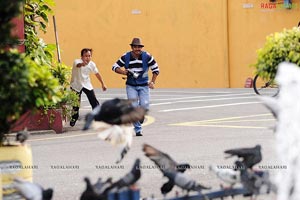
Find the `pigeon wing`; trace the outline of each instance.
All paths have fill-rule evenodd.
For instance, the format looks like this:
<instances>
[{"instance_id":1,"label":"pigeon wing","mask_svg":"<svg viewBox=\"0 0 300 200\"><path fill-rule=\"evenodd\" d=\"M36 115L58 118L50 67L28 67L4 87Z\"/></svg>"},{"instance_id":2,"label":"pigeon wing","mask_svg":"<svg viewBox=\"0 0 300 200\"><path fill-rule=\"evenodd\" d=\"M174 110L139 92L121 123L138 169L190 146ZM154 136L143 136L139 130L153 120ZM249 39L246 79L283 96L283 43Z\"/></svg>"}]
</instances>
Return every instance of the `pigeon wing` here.
<instances>
[{"instance_id":1,"label":"pigeon wing","mask_svg":"<svg viewBox=\"0 0 300 200\"><path fill-rule=\"evenodd\" d=\"M99 138L108 142L114 146L117 146L119 149L120 153L120 157L116 162L116 163L120 163L125 156L127 154L131 147L133 135L133 130L131 127L123 125L114 125L99 133L98 136Z\"/></svg>"},{"instance_id":2,"label":"pigeon wing","mask_svg":"<svg viewBox=\"0 0 300 200\"><path fill-rule=\"evenodd\" d=\"M38 185L24 180L20 178L14 178L13 186L15 187L15 188L20 194L22 196L26 199L28 199L37 200L42 199L42 191L43 191L42 187Z\"/></svg>"},{"instance_id":3,"label":"pigeon wing","mask_svg":"<svg viewBox=\"0 0 300 200\"><path fill-rule=\"evenodd\" d=\"M137 182L140 178L141 176L140 163L140 159L136 159L134 164L130 172L117 181L113 183L108 187L104 190L103 195L109 194L108 193L108 192L115 188L119 189L124 187L128 187L132 185Z\"/></svg>"},{"instance_id":4,"label":"pigeon wing","mask_svg":"<svg viewBox=\"0 0 300 200\"><path fill-rule=\"evenodd\" d=\"M106 101L102 104L101 109L98 115L95 116L95 120L98 121L103 121L110 124L118 124L118 125L126 123L131 123L134 118L130 116L135 114L136 110L136 108L132 106L133 100L129 100L116 98L111 100ZM131 119L131 121L125 121L128 120Z\"/></svg>"},{"instance_id":5,"label":"pigeon wing","mask_svg":"<svg viewBox=\"0 0 300 200\"><path fill-rule=\"evenodd\" d=\"M95 191L93 185L91 183L90 179L87 177L85 177L84 180L86 183L86 187L85 191L81 194L80 199L81 200L96 200L100 197L99 196Z\"/></svg>"},{"instance_id":6,"label":"pigeon wing","mask_svg":"<svg viewBox=\"0 0 300 200\"><path fill-rule=\"evenodd\" d=\"M143 119L146 113L146 110L144 108L138 107L136 108L134 108L129 112L121 116L121 123L124 124L131 123L139 121Z\"/></svg>"},{"instance_id":7,"label":"pigeon wing","mask_svg":"<svg viewBox=\"0 0 300 200\"><path fill-rule=\"evenodd\" d=\"M252 148L240 148L232 149L224 151L224 153L225 153L238 156L239 157L245 157L247 156L256 154L256 152L259 147L260 150L260 145L258 145Z\"/></svg>"},{"instance_id":8,"label":"pigeon wing","mask_svg":"<svg viewBox=\"0 0 300 200\"><path fill-rule=\"evenodd\" d=\"M146 156L152 160L159 168L162 172L163 174L167 171L172 171L174 172L178 170L176 168L177 164L168 154L164 153L153 147L147 144L144 144L143 147L143 151L144 151Z\"/></svg>"},{"instance_id":9,"label":"pigeon wing","mask_svg":"<svg viewBox=\"0 0 300 200\"><path fill-rule=\"evenodd\" d=\"M173 181L169 179L168 182L164 183L160 189L162 194L164 195L170 192L173 188L175 184L174 181Z\"/></svg>"},{"instance_id":10,"label":"pigeon wing","mask_svg":"<svg viewBox=\"0 0 300 200\"><path fill-rule=\"evenodd\" d=\"M88 130L95 119L95 118L101 110L101 106L99 104L97 107L93 109L93 111L87 114L85 118L85 123L83 129L84 130Z\"/></svg>"}]
</instances>

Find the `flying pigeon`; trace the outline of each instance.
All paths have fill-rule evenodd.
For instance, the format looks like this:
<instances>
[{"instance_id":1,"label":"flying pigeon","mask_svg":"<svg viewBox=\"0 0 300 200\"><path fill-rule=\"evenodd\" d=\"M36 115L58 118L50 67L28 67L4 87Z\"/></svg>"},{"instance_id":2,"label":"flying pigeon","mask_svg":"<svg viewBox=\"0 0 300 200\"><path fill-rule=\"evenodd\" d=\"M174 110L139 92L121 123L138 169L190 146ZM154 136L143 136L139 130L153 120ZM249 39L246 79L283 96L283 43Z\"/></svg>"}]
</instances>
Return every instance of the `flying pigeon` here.
<instances>
[{"instance_id":1,"label":"flying pigeon","mask_svg":"<svg viewBox=\"0 0 300 200\"><path fill-rule=\"evenodd\" d=\"M236 183L240 183L241 179L240 178L240 171L239 171L235 169L223 168L219 168L216 166L209 165L209 170L215 173L218 178L227 183L230 184L230 188L232 188Z\"/></svg>"},{"instance_id":2,"label":"flying pigeon","mask_svg":"<svg viewBox=\"0 0 300 200\"><path fill-rule=\"evenodd\" d=\"M179 164L174 160L167 154L157 149L150 145L146 144L144 144L143 147L143 151L144 151L146 156L150 158L158 167L163 173L166 171L172 171L184 172L191 167L190 166L190 165L186 163Z\"/></svg>"},{"instance_id":3,"label":"flying pigeon","mask_svg":"<svg viewBox=\"0 0 300 200\"><path fill-rule=\"evenodd\" d=\"M140 163L141 162L140 159L136 159L132 168L131 171L117 181L111 184L112 185L108 187L104 190L103 195L105 195L105 197L108 193L114 189L120 190L120 189L124 188L128 188L132 186L139 180L141 176Z\"/></svg>"},{"instance_id":4,"label":"flying pigeon","mask_svg":"<svg viewBox=\"0 0 300 200\"><path fill-rule=\"evenodd\" d=\"M25 129L16 133L16 141L20 142L22 145L28 138L29 134L27 130L27 128L25 128Z\"/></svg>"},{"instance_id":5,"label":"flying pigeon","mask_svg":"<svg viewBox=\"0 0 300 200\"><path fill-rule=\"evenodd\" d=\"M53 195L53 189L50 188L45 190L42 186L39 185L28 181L26 181L20 178L14 178L13 182L13 186L18 192L21 196L27 200L51 200Z\"/></svg>"},{"instance_id":6,"label":"flying pigeon","mask_svg":"<svg viewBox=\"0 0 300 200\"><path fill-rule=\"evenodd\" d=\"M109 124L119 125L122 124L127 124L139 121L143 119L146 113L145 109L141 107L134 107L132 103L135 101L133 100L128 100L124 99L114 98L115 99L105 101L102 105L97 106L93 111L86 116L86 121L83 130L87 130L91 124L93 120L98 121L102 121Z\"/></svg>"},{"instance_id":7,"label":"flying pigeon","mask_svg":"<svg viewBox=\"0 0 300 200\"><path fill-rule=\"evenodd\" d=\"M251 168L251 170L253 166L258 163L262 160L261 147L260 145L256 145L255 147L251 148L240 148L232 149L224 151L224 153L229 154L231 155L229 157L235 156L243 158L243 162L247 168Z\"/></svg>"},{"instance_id":8,"label":"flying pigeon","mask_svg":"<svg viewBox=\"0 0 300 200\"><path fill-rule=\"evenodd\" d=\"M146 156L149 158L156 164L163 174L165 176L169 179L161 188L161 191L163 195L165 195L172 190L175 184L183 189L190 191L190 190L199 191L203 189L211 189L209 188L201 185L192 180L183 174L184 173L186 169L190 168L190 165L186 163L180 164L179 164L175 161L167 154L158 150L150 145L144 143L143 147L143 151L144 151Z\"/></svg>"},{"instance_id":9,"label":"flying pigeon","mask_svg":"<svg viewBox=\"0 0 300 200\"><path fill-rule=\"evenodd\" d=\"M118 148L120 152L120 155L116 162L117 164L121 162L130 149L131 148L134 131L132 127L127 125L113 125L102 122L96 122L94 121L90 127L92 131L98 132L98 133L97 137L103 140L108 142L112 145Z\"/></svg>"}]
</instances>

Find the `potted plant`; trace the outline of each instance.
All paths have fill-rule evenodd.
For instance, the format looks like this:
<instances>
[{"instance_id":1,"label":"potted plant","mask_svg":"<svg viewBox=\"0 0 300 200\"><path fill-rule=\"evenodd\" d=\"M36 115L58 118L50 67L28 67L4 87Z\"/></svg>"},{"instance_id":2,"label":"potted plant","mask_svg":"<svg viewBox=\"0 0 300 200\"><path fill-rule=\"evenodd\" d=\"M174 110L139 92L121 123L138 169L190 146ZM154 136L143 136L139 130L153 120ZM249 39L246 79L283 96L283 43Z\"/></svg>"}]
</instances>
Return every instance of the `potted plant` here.
<instances>
[{"instance_id":1,"label":"potted plant","mask_svg":"<svg viewBox=\"0 0 300 200\"><path fill-rule=\"evenodd\" d=\"M73 110L72 109L73 106L79 106L79 101L78 97L75 92L69 89L69 81L71 68L63 64L57 64L55 68L51 66L48 70L52 75L54 79L58 81L59 86L57 86L57 95L61 98L56 101L51 101L43 104L39 106L32 110L29 110L24 114L21 117L14 125L12 129L14 132L22 130L26 127L29 130L53 130L57 133L62 133L63 131L64 122L71 118Z\"/></svg>"},{"instance_id":2,"label":"potted plant","mask_svg":"<svg viewBox=\"0 0 300 200\"><path fill-rule=\"evenodd\" d=\"M53 13L50 6L55 4L52 0L44 1L26 0L24 6L25 36L26 57L28 57L41 67L50 72L59 83L57 94L62 98L59 100L57 99L51 102L44 102L44 104L37 107L39 109L34 112L29 111L21 117L21 118L15 125L12 130L14 131L18 131L26 127L30 130L40 130L51 129L58 133L63 133L63 122L71 116L71 107L79 104L78 97L74 92L69 89L70 76L71 72L71 68L61 63L57 63L54 59L54 53L56 49L56 45L52 44L46 44L38 35L38 30L46 32L48 20L48 15Z\"/></svg>"},{"instance_id":3,"label":"potted plant","mask_svg":"<svg viewBox=\"0 0 300 200\"><path fill-rule=\"evenodd\" d=\"M17 143L14 138L10 138L10 130L14 123L25 113L29 110L35 109L42 106L60 102L63 94L59 92L60 85L58 79L56 79L47 67L42 67L29 57L23 53L19 53L15 48L14 44L18 43L17 38L12 37L10 31L13 26L11 22L12 18L18 16L23 6L21 0L16 0L12 1L0 1L0 42L0 76L1 82L0 89L1 93L0 98L1 109L0 110L0 154L1 184L4 189L1 193L0 199L2 199L2 194L5 198L18 199L17 195L11 185L12 177L18 176L28 180L32 180L32 170L22 168L25 166L32 166L32 157L30 145Z\"/></svg>"}]
</instances>

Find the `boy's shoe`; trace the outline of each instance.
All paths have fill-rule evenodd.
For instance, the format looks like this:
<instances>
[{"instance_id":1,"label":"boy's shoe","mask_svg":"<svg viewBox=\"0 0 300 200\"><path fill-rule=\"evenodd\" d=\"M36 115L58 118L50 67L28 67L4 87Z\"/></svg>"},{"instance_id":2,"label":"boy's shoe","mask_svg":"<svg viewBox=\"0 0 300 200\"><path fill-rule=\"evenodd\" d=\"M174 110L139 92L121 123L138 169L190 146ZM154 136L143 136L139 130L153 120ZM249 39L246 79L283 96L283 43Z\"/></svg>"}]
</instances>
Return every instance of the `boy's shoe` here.
<instances>
[{"instance_id":1,"label":"boy's shoe","mask_svg":"<svg viewBox=\"0 0 300 200\"><path fill-rule=\"evenodd\" d=\"M142 132L138 132L137 131L136 136L144 136L140 133Z\"/></svg>"},{"instance_id":2,"label":"boy's shoe","mask_svg":"<svg viewBox=\"0 0 300 200\"><path fill-rule=\"evenodd\" d=\"M77 120L73 119L71 119L70 124L71 127L75 126Z\"/></svg>"}]
</instances>

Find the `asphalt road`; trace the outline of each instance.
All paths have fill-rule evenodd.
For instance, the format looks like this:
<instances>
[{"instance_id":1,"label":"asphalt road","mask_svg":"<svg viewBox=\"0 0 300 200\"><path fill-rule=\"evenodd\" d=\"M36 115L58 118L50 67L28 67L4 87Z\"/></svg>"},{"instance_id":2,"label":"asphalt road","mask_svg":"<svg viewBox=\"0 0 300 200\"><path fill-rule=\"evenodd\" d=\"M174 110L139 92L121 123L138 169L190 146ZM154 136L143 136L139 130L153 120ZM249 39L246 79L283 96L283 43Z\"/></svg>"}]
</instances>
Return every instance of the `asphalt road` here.
<instances>
[{"instance_id":1,"label":"asphalt road","mask_svg":"<svg viewBox=\"0 0 300 200\"><path fill-rule=\"evenodd\" d=\"M65 126L66 133L60 134L46 134L32 135L28 142L32 147L34 164L38 168L33 170L34 181L45 187L54 187L54 200L68 199L78 199L85 187L82 177L89 176L94 183L99 177L104 179L111 176L115 181L129 171L135 159L139 157L142 161L142 176L138 184L141 189L141 196L146 197L152 194L161 199L160 187L166 180L161 173L149 159L142 154L142 144L147 143L169 154L178 162L187 162L192 165L192 169L185 172L204 185L212 186L213 190L217 190L222 182L209 170L209 165L218 165L229 167L233 165L234 158L225 159L224 150L232 148L245 147L252 147L258 144L262 144L263 161L256 168L283 166L276 161L275 136L272 129L276 122L270 113L261 103L251 88L249 89L159 89L151 90L151 100L150 111L146 120L143 132L143 137L134 137L132 147L124 159L119 165L115 164L119 151L106 142L98 139L96 133L81 131L84 117L91 109L84 94L82 100L80 112L80 121L73 127ZM96 89L96 97L101 101L117 97L126 98L125 89L110 89L105 92ZM181 192L179 188L174 188L172 192L168 197L173 197L176 191ZM279 169L270 169L272 176ZM269 195L260 199L272 199Z\"/></svg>"}]
</instances>

